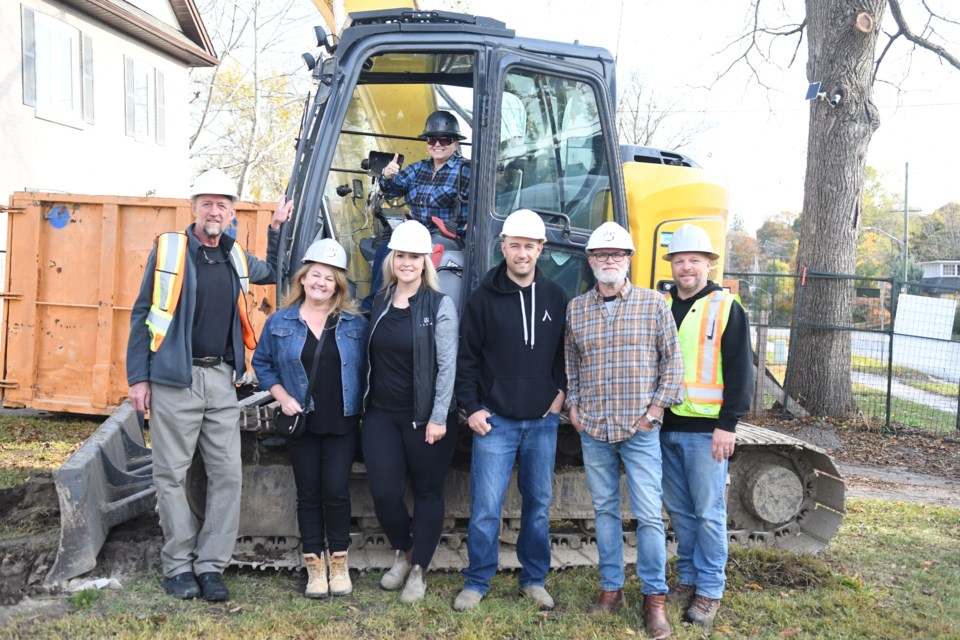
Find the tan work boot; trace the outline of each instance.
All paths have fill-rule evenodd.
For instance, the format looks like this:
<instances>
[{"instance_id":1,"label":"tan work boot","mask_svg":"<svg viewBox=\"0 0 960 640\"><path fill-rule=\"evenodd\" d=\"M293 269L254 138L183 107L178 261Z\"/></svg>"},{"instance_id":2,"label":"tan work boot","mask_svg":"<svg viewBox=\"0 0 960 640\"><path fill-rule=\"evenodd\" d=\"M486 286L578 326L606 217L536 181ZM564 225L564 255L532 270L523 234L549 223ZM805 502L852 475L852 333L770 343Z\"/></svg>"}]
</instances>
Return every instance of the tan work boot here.
<instances>
[{"instance_id":1,"label":"tan work boot","mask_svg":"<svg viewBox=\"0 0 960 640\"><path fill-rule=\"evenodd\" d=\"M397 549L396 558L393 567L386 573L382 576L379 584L382 589L388 591L394 591L399 590L403 586L406 579L411 570L411 566L408 562L406 552Z\"/></svg>"},{"instance_id":2,"label":"tan work boot","mask_svg":"<svg viewBox=\"0 0 960 640\"><path fill-rule=\"evenodd\" d=\"M328 553L329 575L329 590L331 595L336 596L344 596L352 593L352 582L349 574L348 561L348 551L341 551L339 552Z\"/></svg>"},{"instance_id":3,"label":"tan work boot","mask_svg":"<svg viewBox=\"0 0 960 640\"><path fill-rule=\"evenodd\" d=\"M720 608L721 600L709 598L705 596L696 595L692 603L685 612L684 619L689 622L706 627L711 627Z\"/></svg>"},{"instance_id":4,"label":"tan work boot","mask_svg":"<svg viewBox=\"0 0 960 640\"><path fill-rule=\"evenodd\" d=\"M666 594L657 594L655 595L645 595L643 599L642 612L645 629L648 635L656 640L662 640L670 637L672 633L671 628L666 616L665 609Z\"/></svg>"},{"instance_id":5,"label":"tan work boot","mask_svg":"<svg viewBox=\"0 0 960 640\"><path fill-rule=\"evenodd\" d=\"M409 572L405 586L400 597L400 601L406 604L411 604L420 600L424 597L426 588L425 579L425 573L422 567L418 565L414 565Z\"/></svg>"},{"instance_id":6,"label":"tan work boot","mask_svg":"<svg viewBox=\"0 0 960 640\"><path fill-rule=\"evenodd\" d=\"M328 597L329 593L329 589L326 566L324 558L313 553L303 554L303 562L306 566L308 579L305 592L306 598L321 599Z\"/></svg>"},{"instance_id":7,"label":"tan work boot","mask_svg":"<svg viewBox=\"0 0 960 640\"><path fill-rule=\"evenodd\" d=\"M541 611L549 611L554 609L555 605L554 600L543 586L535 585L520 588L520 594L536 603Z\"/></svg>"}]
</instances>

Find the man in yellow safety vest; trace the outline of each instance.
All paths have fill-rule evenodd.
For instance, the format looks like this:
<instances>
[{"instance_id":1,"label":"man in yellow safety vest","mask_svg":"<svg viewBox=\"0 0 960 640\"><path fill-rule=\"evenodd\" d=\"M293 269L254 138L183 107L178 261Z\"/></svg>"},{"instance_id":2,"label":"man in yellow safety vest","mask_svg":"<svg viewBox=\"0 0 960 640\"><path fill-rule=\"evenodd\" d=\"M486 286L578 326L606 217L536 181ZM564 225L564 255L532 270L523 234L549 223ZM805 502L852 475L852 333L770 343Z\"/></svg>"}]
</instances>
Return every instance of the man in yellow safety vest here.
<instances>
[{"instance_id":1,"label":"man in yellow safety vest","mask_svg":"<svg viewBox=\"0 0 960 640\"><path fill-rule=\"evenodd\" d=\"M663 466L663 500L678 542L677 554L678 584L668 595L668 602L680 603L685 609L684 620L710 627L719 609L725 584L725 568L728 550L725 490L729 459L734 453L737 421L748 412L751 404L754 372L748 319L738 299L707 278L713 261L718 257L705 230L692 224L685 224L673 233L665 259L670 261L675 285L667 297L677 327L685 367L684 402L666 411L660 436Z\"/></svg>"},{"instance_id":2,"label":"man in yellow safety vest","mask_svg":"<svg viewBox=\"0 0 960 640\"><path fill-rule=\"evenodd\" d=\"M226 231L235 218L236 185L220 169L212 169L197 177L191 192L191 207L195 220L184 232L162 233L148 259L139 294L131 311L131 326L126 362L131 405L140 413L150 410L150 435L153 453L153 477L157 492L157 507L164 539L161 555L165 591L176 598L221 601L230 597L221 575L231 558L238 530L241 481L239 410L234 383L245 371L244 347L252 349L257 342L247 317L246 298L248 285L274 283L279 228L292 211L292 202L280 201L270 225L266 263L244 251ZM205 511L201 528L188 503L186 473L199 447L207 477Z\"/></svg>"}]
</instances>

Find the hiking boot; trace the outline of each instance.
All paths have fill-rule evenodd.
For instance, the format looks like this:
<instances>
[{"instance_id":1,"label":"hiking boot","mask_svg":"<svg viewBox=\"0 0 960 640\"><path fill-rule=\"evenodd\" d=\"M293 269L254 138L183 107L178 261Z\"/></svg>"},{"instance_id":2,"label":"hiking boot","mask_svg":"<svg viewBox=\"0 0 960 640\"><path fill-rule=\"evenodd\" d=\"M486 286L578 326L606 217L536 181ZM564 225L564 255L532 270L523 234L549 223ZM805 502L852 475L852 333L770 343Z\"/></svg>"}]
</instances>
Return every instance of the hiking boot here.
<instances>
[{"instance_id":1,"label":"hiking boot","mask_svg":"<svg viewBox=\"0 0 960 640\"><path fill-rule=\"evenodd\" d=\"M352 593L352 582L349 574L348 561L348 551L340 551L327 554L327 558L329 567L329 593L334 596L344 596Z\"/></svg>"},{"instance_id":2,"label":"hiking boot","mask_svg":"<svg viewBox=\"0 0 960 640\"><path fill-rule=\"evenodd\" d=\"M691 603L696 593L696 589L695 585L680 583L677 586L669 591L666 597L666 602L673 604L680 604L682 608L686 609Z\"/></svg>"},{"instance_id":3,"label":"hiking boot","mask_svg":"<svg viewBox=\"0 0 960 640\"><path fill-rule=\"evenodd\" d=\"M555 605L554 600L543 586L531 585L520 589L521 595L535 602L541 611L549 611L554 609Z\"/></svg>"},{"instance_id":4,"label":"hiking boot","mask_svg":"<svg viewBox=\"0 0 960 640\"><path fill-rule=\"evenodd\" d=\"M169 578L165 577L163 580L163 586L167 594L179 599L195 599L201 595L201 590L192 571L188 571Z\"/></svg>"},{"instance_id":5,"label":"hiking boot","mask_svg":"<svg viewBox=\"0 0 960 640\"><path fill-rule=\"evenodd\" d=\"M420 600L424 597L426 588L425 579L425 573L423 569L420 565L413 565L410 570L403 590L400 597L401 602L407 604L411 604Z\"/></svg>"},{"instance_id":6,"label":"hiking boot","mask_svg":"<svg viewBox=\"0 0 960 640\"><path fill-rule=\"evenodd\" d=\"M607 613L611 614L615 612L626 605L626 599L623 590L610 591L602 590L598 599L588 610L588 615L598 615Z\"/></svg>"},{"instance_id":7,"label":"hiking boot","mask_svg":"<svg viewBox=\"0 0 960 640\"><path fill-rule=\"evenodd\" d=\"M701 595L696 595L692 603L685 612L684 619L689 622L706 627L710 627L713 623L721 604L721 600L709 598Z\"/></svg>"},{"instance_id":8,"label":"hiking boot","mask_svg":"<svg viewBox=\"0 0 960 640\"><path fill-rule=\"evenodd\" d=\"M225 601L229 600L230 594L223 580L222 574L217 572L205 572L196 576L196 580L202 591L202 595L203 599L212 602Z\"/></svg>"},{"instance_id":9,"label":"hiking boot","mask_svg":"<svg viewBox=\"0 0 960 640\"><path fill-rule=\"evenodd\" d=\"M461 612L476 609L484 596L475 590L465 588L459 593L454 602L453 605L454 610Z\"/></svg>"},{"instance_id":10,"label":"hiking boot","mask_svg":"<svg viewBox=\"0 0 960 640\"><path fill-rule=\"evenodd\" d=\"M306 567L308 579L305 592L305 597L315 599L322 599L328 597L329 593L326 565L323 557L316 554L309 553L303 555L303 562Z\"/></svg>"},{"instance_id":11,"label":"hiking boot","mask_svg":"<svg viewBox=\"0 0 960 640\"><path fill-rule=\"evenodd\" d=\"M388 591L395 591L404 586L404 582L411 570L411 565L408 563L405 551L397 550L394 564L390 570L381 577L380 584L381 589Z\"/></svg>"},{"instance_id":12,"label":"hiking boot","mask_svg":"<svg viewBox=\"0 0 960 640\"><path fill-rule=\"evenodd\" d=\"M670 637L672 632L671 628L666 616L665 609L666 594L652 594L643 596L642 614L645 630L649 636L657 640L662 640Z\"/></svg>"}]
</instances>

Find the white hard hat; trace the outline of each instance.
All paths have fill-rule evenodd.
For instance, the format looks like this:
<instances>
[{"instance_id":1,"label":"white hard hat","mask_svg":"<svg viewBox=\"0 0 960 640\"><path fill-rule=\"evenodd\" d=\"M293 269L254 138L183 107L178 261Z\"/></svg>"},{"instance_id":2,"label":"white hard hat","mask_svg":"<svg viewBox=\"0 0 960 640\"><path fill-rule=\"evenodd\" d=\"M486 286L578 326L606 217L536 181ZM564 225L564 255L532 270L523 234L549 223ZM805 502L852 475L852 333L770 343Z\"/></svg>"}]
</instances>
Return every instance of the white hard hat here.
<instances>
[{"instance_id":1,"label":"white hard hat","mask_svg":"<svg viewBox=\"0 0 960 640\"><path fill-rule=\"evenodd\" d=\"M603 223L591 233L586 246L586 251L591 252L598 249L619 249L634 253L634 248L632 238L629 232L620 225L612 221L608 221Z\"/></svg>"},{"instance_id":2,"label":"white hard hat","mask_svg":"<svg viewBox=\"0 0 960 640\"><path fill-rule=\"evenodd\" d=\"M204 172L198 176L191 187L190 198L205 194L212 195L222 195L228 197L235 202L238 198L235 182L224 172L218 168L213 168Z\"/></svg>"},{"instance_id":3,"label":"white hard hat","mask_svg":"<svg viewBox=\"0 0 960 640\"><path fill-rule=\"evenodd\" d=\"M431 254L433 249L433 243L428 229L418 221L408 220L399 225L394 229L388 245L388 249L418 254Z\"/></svg>"},{"instance_id":4,"label":"white hard hat","mask_svg":"<svg viewBox=\"0 0 960 640\"><path fill-rule=\"evenodd\" d=\"M685 252L696 252L706 254L711 260L715 260L720 257L713 249L709 235L705 230L698 226L689 223L683 225L673 233L670 242L667 253L663 255L663 259L669 261L673 254Z\"/></svg>"},{"instance_id":5,"label":"white hard hat","mask_svg":"<svg viewBox=\"0 0 960 640\"><path fill-rule=\"evenodd\" d=\"M326 238L315 242L309 246L302 259L302 263L317 263L324 264L344 270L347 268L347 256L343 247L334 239Z\"/></svg>"},{"instance_id":6,"label":"white hard hat","mask_svg":"<svg viewBox=\"0 0 960 640\"><path fill-rule=\"evenodd\" d=\"M544 223L538 214L528 209L519 209L510 214L506 219L502 227L501 238L511 236L546 241L545 227Z\"/></svg>"}]
</instances>

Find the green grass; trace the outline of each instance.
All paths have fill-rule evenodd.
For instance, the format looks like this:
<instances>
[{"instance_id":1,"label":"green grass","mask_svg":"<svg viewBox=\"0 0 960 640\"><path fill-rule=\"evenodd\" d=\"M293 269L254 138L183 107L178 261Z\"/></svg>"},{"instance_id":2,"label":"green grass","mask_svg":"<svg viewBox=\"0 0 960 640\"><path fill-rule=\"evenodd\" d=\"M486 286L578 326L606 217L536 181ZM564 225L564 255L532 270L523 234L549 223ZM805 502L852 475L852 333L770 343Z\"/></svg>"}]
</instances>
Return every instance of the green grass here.
<instances>
[{"instance_id":1,"label":"green grass","mask_svg":"<svg viewBox=\"0 0 960 640\"><path fill-rule=\"evenodd\" d=\"M48 473L59 467L80 444L99 427L100 423L85 419L60 416L38 418L0 415L0 489L9 488L24 481L27 477L41 473Z\"/></svg>"},{"instance_id":2,"label":"green grass","mask_svg":"<svg viewBox=\"0 0 960 640\"><path fill-rule=\"evenodd\" d=\"M919 403L893 396L891 400L891 423L912 426L928 430L935 433L940 433L954 430L956 426L956 418L954 414L940 411L928 405ZM866 419L879 424L884 423L886 412L886 391L859 384L853 384L854 400Z\"/></svg>"},{"instance_id":3,"label":"green grass","mask_svg":"<svg viewBox=\"0 0 960 640\"><path fill-rule=\"evenodd\" d=\"M900 382L915 388L931 393L936 394L950 398L955 399L960 391L957 384L950 382L940 382L913 380L900 380Z\"/></svg>"},{"instance_id":4,"label":"green grass","mask_svg":"<svg viewBox=\"0 0 960 640\"><path fill-rule=\"evenodd\" d=\"M624 613L593 618L584 613L599 589L595 567L549 573L547 586L559 603L555 612L542 613L516 595L516 574L499 574L477 612L455 614L449 605L463 583L460 575L434 573L428 577L428 596L418 605L405 606L377 587L379 571L356 577L354 595L329 601L309 601L302 597L304 574L229 570L226 578L234 597L229 603L179 602L164 596L157 575L77 604L69 615L11 623L0 636L40 638L87 637L146 638L560 638L582 639L643 637L639 585L633 576L625 586L630 605ZM816 557L766 549L734 549L731 554L727 592L712 638L823 638L827 639L960 638L960 510L890 502L851 500L843 527L826 552ZM681 611L671 604L667 609L678 640L708 637L704 631L680 623Z\"/></svg>"}]
</instances>

